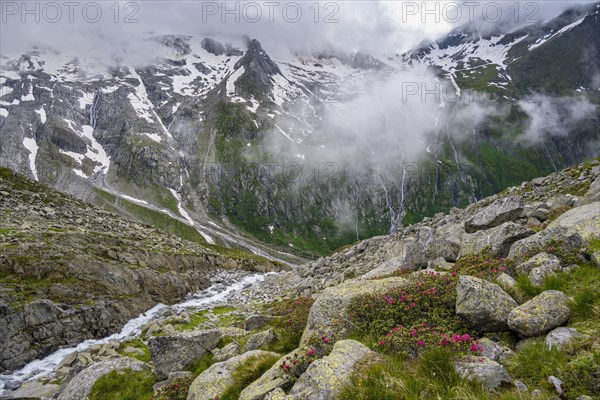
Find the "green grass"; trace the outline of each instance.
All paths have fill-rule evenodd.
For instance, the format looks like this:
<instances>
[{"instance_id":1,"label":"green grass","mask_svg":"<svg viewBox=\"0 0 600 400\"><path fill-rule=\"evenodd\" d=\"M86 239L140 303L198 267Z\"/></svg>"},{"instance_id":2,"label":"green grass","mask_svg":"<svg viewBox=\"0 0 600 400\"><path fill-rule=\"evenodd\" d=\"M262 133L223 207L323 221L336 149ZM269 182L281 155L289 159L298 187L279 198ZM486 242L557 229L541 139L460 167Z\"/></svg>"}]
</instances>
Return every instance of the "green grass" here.
<instances>
[{"instance_id":1,"label":"green grass","mask_svg":"<svg viewBox=\"0 0 600 400\"><path fill-rule=\"evenodd\" d=\"M573 345L561 350L548 348L543 341L533 343L523 348L512 357L504 361L510 375L515 379L521 380L531 388L541 388L551 392L553 387L548 383L548 377L552 375L557 377L565 383L566 398L573 399L582 395L596 395L600 389L600 351L593 344L594 338L573 343Z\"/></svg>"},{"instance_id":2,"label":"green grass","mask_svg":"<svg viewBox=\"0 0 600 400\"><path fill-rule=\"evenodd\" d=\"M453 367L453 355L444 349L432 349L425 352L419 360L408 362L400 357L385 356L384 360L366 365L353 376L350 384L345 387L338 400L367 400L376 399L380 400L405 399L486 399L490 397L481 385L460 379Z\"/></svg>"},{"instance_id":3,"label":"green grass","mask_svg":"<svg viewBox=\"0 0 600 400\"><path fill-rule=\"evenodd\" d=\"M223 395L219 397L219 400L237 400L241 392L249 385L260 377L278 361L279 356L263 355L255 355L247 358L244 363L239 366L233 371L232 376L234 384L229 387Z\"/></svg>"},{"instance_id":4,"label":"green grass","mask_svg":"<svg viewBox=\"0 0 600 400\"><path fill-rule=\"evenodd\" d=\"M185 369L190 372L195 376L199 375L210 367L213 363L213 356L210 352L195 361L188 367Z\"/></svg>"},{"instance_id":5,"label":"green grass","mask_svg":"<svg viewBox=\"0 0 600 400\"><path fill-rule=\"evenodd\" d=\"M190 315L190 322L183 324L177 324L174 328L178 331L186 331L195 329L198 326L209 321L210 320L207 315L210 312L207 310L201 310Z\"/></svg>"},{"instance_id":6,"label":"green grass","mask_svg":"<svg viewBox=\"0 0 600 400\"><path fill-rule=\"evenodd\" d=\"M309 298L299 298L287 300L276 301L266 305L265 310L267 314L278 316L271 324L276 334L277 340L267 346L265 350L271 351L282 354L288 353L299 347L300 341L307 322L309 313L314 300Z\"/></svg>"},{"instance_id":7,"label":"green grass","mask_svg":"<svg viewBox=\"0 0 600 400\"><path fill-rule=\"evenodd\" d=\"M119 354L129 357L135 358L143 362L151 362L151 356L147 345L140 339L136 337L136 339L129 340L121 343L119 349ZM144 355L140 355L133 353L128 353L124 351L127 347L131 347L139 349L143 351Z\"/></svg>"},{"instance_id":8,"label":"green grass","mask_svg":"<svg viewBox=\"0 0 600 400\"><path fill-rule=\"evenodd\" d=\"M134 371L129 368L124 370L116 370L109 373L100 378L94 385L88 400L152 400L153 396L153 386L155 383L155 375L150 371Z\"/></svg>"}]
</instances>

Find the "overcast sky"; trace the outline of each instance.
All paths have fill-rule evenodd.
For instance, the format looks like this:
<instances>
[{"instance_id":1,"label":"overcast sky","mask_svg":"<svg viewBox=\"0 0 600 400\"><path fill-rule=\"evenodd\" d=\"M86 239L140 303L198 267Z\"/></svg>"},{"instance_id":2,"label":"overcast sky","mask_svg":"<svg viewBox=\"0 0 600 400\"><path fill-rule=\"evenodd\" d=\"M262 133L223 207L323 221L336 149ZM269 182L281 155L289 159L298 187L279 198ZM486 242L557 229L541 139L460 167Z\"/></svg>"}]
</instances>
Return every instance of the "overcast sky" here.
<instances>
[{"instance_id":1,"label":"overcast sky","mask_svg":"<svg viewBox=\"0 0 600 400\"><path fill-rule=\"evenodd\" d=\"M69 5L62 1L53 2L19 1L1 0L0 53L10 55L30 49L33 45L42 46L50 45L61 51L67 50L84 56L90 54L102 57L117 54L121 57L136 57L147 52L146 48L138 46L139 38L149 31L160 33L191 34L201 36L233 37L244 35L259 39L270 54L277 54L290 50L300 52L316 51L331 48L347 51L361 50L373 53L400 53L415 46L424 39L436 39L455 27L471 20L491 27L501 24L519 25L553 18L569 6L582 3L573 1L519 1L515 7L516 0L506 2L398 1L240 1L217 2L197 1L121 1L73 2Z\"/></svg>"}]
</instances>

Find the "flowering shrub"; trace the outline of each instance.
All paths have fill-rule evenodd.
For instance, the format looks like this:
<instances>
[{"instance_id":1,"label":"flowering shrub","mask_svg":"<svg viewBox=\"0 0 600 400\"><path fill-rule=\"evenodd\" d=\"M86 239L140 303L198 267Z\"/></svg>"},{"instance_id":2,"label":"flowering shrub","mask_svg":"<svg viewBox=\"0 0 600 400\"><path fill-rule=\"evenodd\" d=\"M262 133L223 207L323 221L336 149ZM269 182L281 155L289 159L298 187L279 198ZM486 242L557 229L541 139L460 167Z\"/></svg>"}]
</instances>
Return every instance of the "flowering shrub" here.
<instances>
[{"instance_id":1,"label":"flowering shrub","mask_svg":"<svg viewBox=\"0 0 600 400\"><path fill-rule=\"evenodd\" d=\"M484 279L493 280L501 273L506 273L511 276L515 276L515 265L510 259L504 258L497 258L493 256L489 249L485 249L482 253L469 255L462 257L456 262L455 267L456 273L459 275L468 275Z\"/></svg>"},{"instance_id":2,"label":"flowering shrub","mask_svg":"<svg viewBox=\"0 0 600 400\"><path fill-rule=\"evenodd\" d=\"M313 336L295 353L291 356L286 357L280 365L279 367L286 373L296 379L305 372L309 365L317 359L328 355L331 351L335 341L334 336L324 336Z\"/></svg>"},{"instance_id":3,"label":"flowering shrub","mask_svg":"<svg viewBox=\"0 0 600 400\"><path fill-rule=\"evenodd\" d=\"M482 348L471 335L465 333L461 334L444 332L437 326L432 327L422 322L422 324L407 327L401 326L395 327L377 344L383 349L391 353L399 353L411 358L418 356L420 352L433 347L442 347L458 353L479 352Z\"/></svg>"},{"instance_id":4,"label":"flowering shrub","mask_svg":"<svg viewBox=\"0 0 600 400\"><path fill-rule=\"evenodd\" d=\"M193 381L194 377L188 377L186 378L178 378L174 380L170 383L158 389L154 395L153 400L186 400L190 386Z\"/></svg>"}]
</instances>

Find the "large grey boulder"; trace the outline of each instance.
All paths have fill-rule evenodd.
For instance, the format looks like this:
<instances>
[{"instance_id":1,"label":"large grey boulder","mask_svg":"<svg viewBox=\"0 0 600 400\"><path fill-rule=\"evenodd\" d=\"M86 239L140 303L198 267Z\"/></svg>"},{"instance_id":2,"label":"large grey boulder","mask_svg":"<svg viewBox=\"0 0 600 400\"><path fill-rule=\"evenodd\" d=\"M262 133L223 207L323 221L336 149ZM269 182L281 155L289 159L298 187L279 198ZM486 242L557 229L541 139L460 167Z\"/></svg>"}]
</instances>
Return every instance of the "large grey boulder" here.
<instances>
[{"instance_id":1,"label":"large grey boulder","mask_svg":"<svg viewBox=\"0 0 600 400\"><path fill-rule=\"evenodd\" d=\"M148 340L148 346L151 357L154 363L156 375L159 380L166 379L169 373L183 370L199 358L207 354L215 348L221 337L220 330L203 330L201 331L193 331L167 336L163 336L153 337Z\"/></svg>"},{"instance_id":2,"label":"large grey boulder","mask_svg":"<svg viewBox=\"0 0 600 400\"><path fill-rule=\"evenodd\" d=\"M575 231L563 226L557 226L559 227L547 228L533 235L526 237L515 242L509 250L508 257L518 264L528 259L533 255L545 251L552 242L558 242L567 248L575 249L584 248L586 244L582 237Z\"/></svg>"},{"instance_id":3,"label":"large grey boulder","mask_svg":"<svg viewBox=\"0 0 600 400\"><path fill-rule=\"evenodd\" d=\"M464 235L459 257L463 257L467 255L480 253L487 248L491 251L492 255L499 257L506 257L514 243L535 233L534 231L522 225L511 222L507 222L499 226L486 230Z\"/></svg>"},{"instance_id":4,"label":"large grey boulder","mask_svg":"<svg viewBox=\"0 0 600 400\"><path fill-rule=\"evenodd\" d=\"M441 257L447 260L452 261L456 260L457 255L456 248L449 242L445 236L434 229L426 226L421 226L413 233L404 237L392 245L389 250L390 256L398 258L397 263L407 268L417 269L426 267L429 260Z\"/></svg>"},{"instance_id":5,"label":"large grey boulder","mask_svg":"<svg viewBox=\"0 0 600 400\"><path fill-rule=\"evenodd\" d=\"M477 381L490 391L494 391L504 385L510 385L511 379L505 368L500 364L485 357L477 356L464 356L455 361L454 366L456 371L460 377L464 379Z\"/></svg>"},{"instance_id":6,"label":"large grey boulder","mask_svg":"<svg viewBox=\"0 0 600 400\"><path fill-rule=\"evenodd\" d=\"M521 274L528 275L533 269L545 266L549 267L553 270L561 270L561 265L560 260L554 255L546 252L542 252L537 254L526 261L516 266L517 273Z\"/></svg>"},{"instance_id":7,"label":"large grey boulder","mask_svg":"<svg viewBox=\"0 0 600 400\"><path fill-rule=\"evenodd\" d=\"M506 222L513 221L519 218L523 211L523 203L521 199L513 196L495 200L492 204L479 211L471 218L465 222L465 231L468 233L473 233L480 230L484 230L492 228Z\"/></svg>"},{"instance_id":8,"label":"large grey boulder","mask_svg":"<svg viewBox=\"0 0 600 400\"><path fill-rule=\"evenodd\" d=\"M244 364L249 358L257 356L259 357L274 356L280 357L277 353L269 352L258 350L253 350L225 361L211 365L208 369L201 373L192 383L189 390L187 400L213 400L222 396L225 391L234 383L233 374L237 367Z\"/></svg>"},{"instance_id":9,"label":"large grey boulder","mask_svg":"<svg viewBox=\"0 0 600 400\"><path fill-rule=\"evenodd\" d=\"M239 400L262 400L270 393L277 389L287 390L293 385L293 381L291 375L284 372L280 366L288 357L292 357L301 350L300 349L296 349L282 357L266 372L258 379L245 388L240 395Z\"/></svg>"},{"instance_id":10,"label":"large grey boulder","mask_svg":"<svg viewBox=\"0 0 600 400\"><path fill-rule=\"evenodd\" d=\"M548 333L545 339L545 342L548 347L551 348L555 347L560 349L578 339L581 339L587 336L580 333L574 328L558 327Z\"/></svg>"},{"instance_id":11,"label":"large grey boulder","mask_svg":"<svg viewBox=\"0 0 600 400\"><path fill-rule=\"evenodd\" d=\"M456 289L457 294L456 307L456 314L470 323L479 330L489 332L508 330L507 319L508 315L514 308L518 306L517 302L499 286L495 284L479 278L468 276L460 276Z\"/></svg>"},{"instance_id":12,"label":"large grey boulder","mask_svg":"<svg viewBox=\"0 0 600 400\"><path fill-rule=\"evenodd\" d=\"M570 210L561 215L549 224L547 228L564 227L575 230L584 240L588 241L592 239L600 239L600 201L596 201Z\"/></svg>"},{"instance_id":13,"label":"large grey boulder","mask_svg":"<svg viewBox=\"0 0 600 400\"><path fill-rule=\"evenodd\" d=\"M513 309L508 316L508 327L526 337L530 337L539 335L564 324L567 322L571 314L568 297L562 291L551 290L542 292L542 293L524 304Z\"/></svg>"},{"instance_id":14,"label":"large grey boulder","mask_svg":"<svg viewBox=\"0 0 600 400\"><path fill-rule=\"evenodd\" d=\"M362 280L358 279L346 281L339 285L332 287L326 289L316 295L314 304L311 308L305 329L302 336L301 343L306 343L312 336L335 335L337 339L343 339L355 329L354 325L349 322L350 317L347 309L352 300L358 297L369 294L380 293L395 289L408 287L414 283L410 279L402 277L393 277L389 278L376 280Z\"/></svg>"},{"instance_id":15,"label":"large grey boulder","mask_svg":"<svg viewBox=\"0 0 600 400\"><path fill-rule=\"evenodd\" d=\"M364 345L354 340L344 340L336 342L330 355L315 361L310 365L304 374L302 374L289 393L289 397L293 399L303 400L307 399L316 400L325 400L337 398L342 389L349 381L358 364L369 356L376 357L377 354Z\"/></svg>"},{"instance_id":16,"label":"large grey boulder","mask_svg":"<svg viewBox=\"0 0 600 400\"><path fill-rule=\"evenodd\" d=\"M78 400L87 399L96 381L105 375L115 370L129 369L135 371L142 371L151 369L147 364L135 359L126 357L121 357L93 364L84 369L72 378L62 389L57 400Z\"/></svg>"},{"instance_id":17,"label":"large grey boulder","mask_svg":"<svg viewBox=\"0 0 600 400\"><path fill-rule=\"evenodd\" d=\"M245 319L244 324L244 329L248 331L258 330L270 324L276 317L271 316L259 315L251 315Z\"/></svg>"}]
</instances>

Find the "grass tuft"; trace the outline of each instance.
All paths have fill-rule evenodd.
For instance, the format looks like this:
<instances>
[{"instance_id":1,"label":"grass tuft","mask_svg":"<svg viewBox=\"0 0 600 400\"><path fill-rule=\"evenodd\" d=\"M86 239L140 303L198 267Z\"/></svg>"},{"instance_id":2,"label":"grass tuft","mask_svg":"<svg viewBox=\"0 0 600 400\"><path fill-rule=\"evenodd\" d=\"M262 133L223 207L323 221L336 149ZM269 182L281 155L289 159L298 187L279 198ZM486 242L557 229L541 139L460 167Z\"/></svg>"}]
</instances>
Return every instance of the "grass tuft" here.
<instances>
[{"instance_id":1,"label":"grass tuft","mask_svg":"<svg viewBox=\"0 0 600 400\"><path fill-rule=\"evenodd\" d=\"M151 371L134 371L130 369L112 371L98 379L92 389L89 400L152 400L153 396L153 386L155 383L155 377Z\"/></svg>"}]
</instances>

